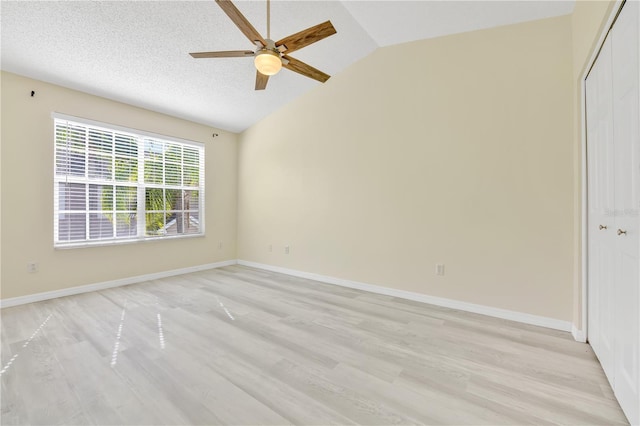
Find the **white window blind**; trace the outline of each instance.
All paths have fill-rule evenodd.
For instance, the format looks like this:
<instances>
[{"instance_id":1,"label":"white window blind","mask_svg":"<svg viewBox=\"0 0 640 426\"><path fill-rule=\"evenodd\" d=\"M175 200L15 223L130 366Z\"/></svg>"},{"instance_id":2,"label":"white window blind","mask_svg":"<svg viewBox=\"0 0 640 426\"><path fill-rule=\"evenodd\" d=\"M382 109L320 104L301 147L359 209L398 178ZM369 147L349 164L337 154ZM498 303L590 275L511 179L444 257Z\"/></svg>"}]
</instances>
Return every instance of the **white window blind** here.
<instances>
[{"instance_id":1,"label":"white window blind","mask_svg":"<svg viewBox=\"0 0 640 426\"><path fill-rule=\"evenodd\" d=\"M115 243L152 239L199 235L204 235L204 145L194 142L184 141L123 128L63 116L56 114L54 118L55 136L54 207L54 246L59 247Z\"/></svg>"}]
</instances>

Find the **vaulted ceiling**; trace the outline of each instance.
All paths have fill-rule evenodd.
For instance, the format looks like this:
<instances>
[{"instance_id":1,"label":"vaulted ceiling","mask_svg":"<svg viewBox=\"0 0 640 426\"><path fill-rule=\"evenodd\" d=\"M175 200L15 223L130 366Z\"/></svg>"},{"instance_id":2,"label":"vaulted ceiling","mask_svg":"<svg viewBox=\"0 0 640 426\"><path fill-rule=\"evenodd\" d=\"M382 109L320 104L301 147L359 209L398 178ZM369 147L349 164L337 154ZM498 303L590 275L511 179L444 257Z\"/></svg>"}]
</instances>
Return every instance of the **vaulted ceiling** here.
<instances>
[{"instance_id":1,"label":"vaulted ceiling","mask_svg":"<svg viewBox=\"0 0 640 426\"><path fill-rule=\"evenodd\" d=\"M1 68L7 71L235 132L242 131L291 100L322 84L285 69L271 78L265 91L254 91L255 71L251 58L193 59L188 52L255 49L213 0L187 1L2 1L1 5ZM291 55L333 76L378 48L406 42L572 13L574 1L274 1L271 5L271 34L275 40L330 19L338 33ZM266 2L241 0L234 3L261 34L266 37Z\"/></svg>"}]
</instances>

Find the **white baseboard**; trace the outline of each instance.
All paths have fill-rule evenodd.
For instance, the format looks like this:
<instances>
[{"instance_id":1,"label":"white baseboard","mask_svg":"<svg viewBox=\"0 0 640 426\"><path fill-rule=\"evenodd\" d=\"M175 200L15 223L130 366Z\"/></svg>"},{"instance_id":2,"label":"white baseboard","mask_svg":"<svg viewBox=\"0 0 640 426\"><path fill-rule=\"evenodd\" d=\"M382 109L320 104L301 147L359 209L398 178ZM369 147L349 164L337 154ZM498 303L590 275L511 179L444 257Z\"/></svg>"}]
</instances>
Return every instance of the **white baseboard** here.
<instances>
[{"instance_id":1,"label":"white baseboard","mask_svg":"<svg viewBox=\"0 0 640 426\"><path fill-rule=\"evenodd\" d=\"M0 300L0 308L4 308L14 306L51 299L105 289L173 276L227 266L234 265L238 262L234 259L230 260L171 270L108 281L78 286L51 291Z\"/></svg>"},{"instance_id":2,"label":"white baseboard","mask_svg":"<svg viewBox=\"0 0 640 426\"><path fill-rule=\"evenodd\" d=\"M482 305L475 304L418 293L354 281L312 273L248 261L238 259L237 264L257 268L322 282L366 291L425 303L504 319L568 332L572 331L572 324L568 321L561 320Z\"/></svg>"},{"instance_id":3,"label":"white baseboard","mask_svg":"<svg viewBox=\"0 0 640 426\"><path fill-rule=\"evenodd\" d=\"M577 329L576 325L572 323L571 332L571 333L575 340L579 342L586 343L587 339L586 338L586 334L584 330L581 330Z\"/></svg>"}]
</instances>

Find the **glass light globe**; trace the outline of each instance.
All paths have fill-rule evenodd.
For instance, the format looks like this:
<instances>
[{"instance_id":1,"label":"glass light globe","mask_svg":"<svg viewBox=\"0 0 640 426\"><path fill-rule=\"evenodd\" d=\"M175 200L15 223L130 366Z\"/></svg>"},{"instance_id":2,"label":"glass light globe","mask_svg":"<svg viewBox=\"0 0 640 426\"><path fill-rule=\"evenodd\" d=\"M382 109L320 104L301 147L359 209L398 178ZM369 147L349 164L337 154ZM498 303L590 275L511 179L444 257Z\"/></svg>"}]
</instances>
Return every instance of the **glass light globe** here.
<instances>
[{"instance_id":1,"label":"glass light globe","mask_svg":"<svg viewBox=\"0 0 640 426\"><path fill-rule=\"evenodd\" d=\"M278 54L270 50L265 50L258 51L258 53L255 57L254 62L256 69L262 74L269 76L274 75L278 73L282 67L282 62Z\"/></svg>"}]
</instances>

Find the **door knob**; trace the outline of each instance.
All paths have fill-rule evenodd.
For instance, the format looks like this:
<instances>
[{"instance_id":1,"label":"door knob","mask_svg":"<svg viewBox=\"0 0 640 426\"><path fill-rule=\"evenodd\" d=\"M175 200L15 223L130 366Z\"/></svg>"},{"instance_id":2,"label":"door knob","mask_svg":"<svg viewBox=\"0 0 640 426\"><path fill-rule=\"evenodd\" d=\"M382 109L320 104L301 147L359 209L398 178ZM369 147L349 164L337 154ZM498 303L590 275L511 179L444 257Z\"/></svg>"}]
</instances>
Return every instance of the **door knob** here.
<instances>
[{"instance_id":1,"label":"door knob","mask_svg":"<svg viewBox=\"0 0 640 426\"><path fill-rule=\"evenodd\" d=\"M626 236L627 232L626 230L618 229L617 231L617 235L621 235L625 234Z\"/></svg>"},{"instance_id":2,"label":"door knob","mask_svg":"<svg viewBox=\"0 0 640 426\"><path fill-rule=\"evenodd\" d=\"M607 226L605 225L599 225L599 230L606 230L607 228Z\"/></svg>"}]
</instances>

